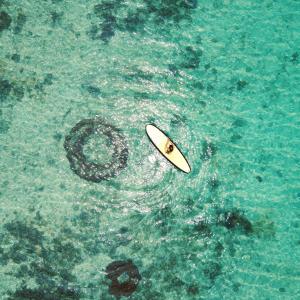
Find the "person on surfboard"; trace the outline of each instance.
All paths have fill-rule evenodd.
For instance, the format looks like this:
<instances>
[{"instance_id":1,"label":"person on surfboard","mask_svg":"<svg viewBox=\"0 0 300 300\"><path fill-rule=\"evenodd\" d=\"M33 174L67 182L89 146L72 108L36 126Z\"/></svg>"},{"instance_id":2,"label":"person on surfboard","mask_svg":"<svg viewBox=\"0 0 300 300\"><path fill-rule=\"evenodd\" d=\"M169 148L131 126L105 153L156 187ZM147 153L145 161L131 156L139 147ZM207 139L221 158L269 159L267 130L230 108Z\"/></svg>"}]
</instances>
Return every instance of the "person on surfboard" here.
<instances>
[{"instance_id":1,"label":"person on surfboard","mask_svg":"<svg viewBox=\"0 0 300 300\"><path fill-rule=\"evenodd\" d=\"M166 148L165 152L168 154L170 154L174 149L174 147L170 140L168 140L166 144L165 150Z\"/></svg>"}]
</instances>

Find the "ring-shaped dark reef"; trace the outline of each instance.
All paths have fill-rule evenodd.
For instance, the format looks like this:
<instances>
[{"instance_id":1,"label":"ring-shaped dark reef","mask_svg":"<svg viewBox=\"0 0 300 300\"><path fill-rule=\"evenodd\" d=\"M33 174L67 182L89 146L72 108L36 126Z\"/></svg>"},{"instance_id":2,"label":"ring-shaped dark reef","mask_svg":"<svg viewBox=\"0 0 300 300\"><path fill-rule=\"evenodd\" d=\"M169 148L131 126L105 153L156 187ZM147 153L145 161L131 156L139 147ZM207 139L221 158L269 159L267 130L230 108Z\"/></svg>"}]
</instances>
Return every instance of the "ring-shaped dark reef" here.
<instances>
[{"instance_id":1,"label":"ring-shaped dark reef","mask_svg":"<svg viewBox=\"0 0 300 300\"><path fill-rule=\"evenodd\" d=\"M123 169L127 166L128 150L124 136L121 134L120 130L112 125L108 124L100 118L95 118L93 119L85 119L76 124L65 138L64 147L67 153L67 157L70 163L70 167L73 171L76 174L83 179L94 182L99 182L117 176L120 172ZM108 137L113 148L113 152L112 159L105 164L100 164L88 160L83 151L84 146L92 134L102 134Z\"/></svg>"},{"instance_id":2,"label":"ring-shaped dark reef","mask_svg":"<svg viewBox=\"0 0 300 300\"><path fill-rule=\"evenodd\" d=\"M116 297L120 297L123 296L127 297L131 295L136 289L140 280L141 280L141 276L139 272L137 267L133 264L131 260L126 261L115 261L109 264L106 268L107 277L112 281L109 287L109 292ZM118 278L124 274L127 274L128 277L126 281L120 283Z\"/></svg>"}]
</instances>

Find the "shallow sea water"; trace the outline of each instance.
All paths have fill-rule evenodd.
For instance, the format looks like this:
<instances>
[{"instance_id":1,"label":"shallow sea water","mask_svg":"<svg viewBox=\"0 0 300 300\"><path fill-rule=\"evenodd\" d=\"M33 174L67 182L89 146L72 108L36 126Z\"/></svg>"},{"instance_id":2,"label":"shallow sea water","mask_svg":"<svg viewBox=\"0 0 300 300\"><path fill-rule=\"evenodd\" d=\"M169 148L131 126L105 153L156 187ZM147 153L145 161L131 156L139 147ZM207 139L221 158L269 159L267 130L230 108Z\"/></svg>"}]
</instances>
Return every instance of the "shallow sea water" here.
<instances>
[{"instance_id":1,"label":"shallow sea water","mask_svg":"<svg viewBox=\"0 0 300 300\"><path fill-rule=\"evenodd\" d=\"M300 2L295 0L225 0L203 1L198 0L76 1L16 1L1 0L0 5L0 263L0 299L116 299L110 291L111 280L106 276L107 266L113 262L132 260L142 279L128 299L300 299L300 189L299 88ZM187 175L178 171L162 158L146 137L144 128L147 123L154 123L170 135L186 155L193 171ZM72 167L67 156L66 139L77 140L72 129L82 120L100 121L99 129L83 138L87 131L79 131L80 146L75 145L71 154L80 161ZM100 172L106 179L95 182L84 178L89 171L80 163L82 158L102 165ZM107 160L113 169L117 160L121 168L110 174L104 164ZM118 161L114 155L122 150L126 152ZM123 138L111 139L115 131ZM119 281L127 282L126 274ZM94 122L85 121L88 128Z\"/></svg>"}]
</instances>

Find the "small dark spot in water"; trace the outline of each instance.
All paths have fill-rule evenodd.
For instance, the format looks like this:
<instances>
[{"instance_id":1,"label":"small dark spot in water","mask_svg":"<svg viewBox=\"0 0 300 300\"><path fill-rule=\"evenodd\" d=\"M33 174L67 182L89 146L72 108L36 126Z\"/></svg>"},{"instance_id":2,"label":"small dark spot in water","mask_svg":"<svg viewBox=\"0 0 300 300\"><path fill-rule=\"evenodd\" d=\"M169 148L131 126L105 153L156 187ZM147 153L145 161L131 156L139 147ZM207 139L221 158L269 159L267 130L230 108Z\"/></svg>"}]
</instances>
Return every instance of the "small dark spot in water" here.
<instances>
[{"instance_id":1,"label":"small dark spot in water","mask_svg":"<svg viewBox=\"0 0 300 300\"><path fill-rule=\"evenodd\" d=\"M298 63L299 56L300 55L296 52L292 54L291 61L292 62L295 64Z\"/></svg>"},{"instance_id":2,"label":"small dark spot in water","mask_svg":"<svg viewBox=\"0 0 300 300\"><path fill-rule=\"evenodd\" d=\"M199 287L195 284L191 284L193 285L189 285L187 288L187 293L190 295L197 295L199 292Z\"/></svg>"},{"instance_id":3,"label":"small dark spot in water","mask_svg":"<svg viewBox=\"0 0 300 300\"><path fill-rule=\"evenodd\" d=\"M210 67L210 64L206 64L204 67L206 71L207 70L210 69L211 65Z\"/></svg>"},{"instance_id":4,"label":"small dark spot in water","mask_svg":"<svg viewBox=\"0 0 300 300\"><path fill-rule=\"evenodd\" d=\"M220 181L216 178L214 177L208 180L208 186L211 188L209 189L216 190L220 185Z\"/></svg>"},{"instance_id":5,"label":"small dark spot in water","mask_svg":"<svg viewBox=\"0 0 300 300\"><path fill-rule=\"evenodd\" d=\"M17 63L20 62L20 55L16 53L12 55L11 58L13 61Z\"/></svg>"},{"instance_id":6,"label":"small dark spot in water","mask_svg":"<svg viewBox=\"0 0 300 300\"><path fill-rule=\"evenodd\" d=\"M224 250L224 246L221 244L222 243L218 241L215 247L215 251L217 256L220 257L222 254Z\"/></svg>"},{"instance_id":7,"label":"small dark spot in water","mask_svg":"<svg viewBox=\"0 0 300 300\"><path fill-rule=\"evenodd\" d=\"M168 218L173 216L174 215L172 209L170 205L165 205L165 206L159 209L159 215L163 218Z\"/></svg>"},{"instance_id":8,"label":"small dark spot in water","mask_svg":"<svg viewBox=\"0 0 300 300\"><path fill-rule=\"evenodd\" d=\"M122 235L123 234L127 233L129 229L127 228L129 227L121 227L119 231Z\"/></svg>"},{"instance_id":9,"label":"small dark spot in water","mask_svg":"<svg viewBox=\"0 0 300 300\"><path fill-rule=\"evenodd\" d=\"M247 234L249 234L253 232L253 228L251 223L242 213L237 210L235 211L225 212L224 217L224 222L222 222L222 226L223 224L227 229L231 230L236 228L240 228Z\"/></svg>"},{"instance_id":10,"label":"small dark spot in water","mask_svg":"<svg viewBox=\"0 0 300 300\"><path fill-rule=\"evenodd\" d=\"M197 81L193 83L192 86L197 89L202 90L204 89L204 85L201 81Z\"/></svg>"},{"instance_id":11,"label":"small dark spot in water","mask_svg":"<svg viewBox=\"0 0 300 300\"><path fill-rule=\"evenodd\" d=\"M198 103L202 106L200 107L205 108L206 106L207 105L205 101L198 101Z\"/></svg>"},{"instance_id":12,"label":"small dark spot in water","mask_svg":"<svg viewBox=\"0 0 300 300\"><path fill-rule=\"evenodd\" d=\"M13 90L13 94L19 102L24 96L24 87L20 86L14 86Z\"/></svg>"},{"instance_id":13,"label":"small dark spot in water","mask_svg":"<svg viewBox=\"0 0 300 300\"><path fill-rule=\"evenodd\" d=\"M234 143L238 142L241 138L242 140L242 136L239 134L233 134L230 139L231 142Z\"/></svg>"},{"instance_id":14,"label":"small dark spot in water","mask_svg":"<svg viewBox=\"0 0 300 300\"><path fill-rule=\"evenodd\" d=\"M105 42L107 43L115 34L114 25L116 24L112 21L116 19L115 18L113 15L110 19L110 21L105 21L102 25L102 31L100 35L100 39Z\"/></svg>"},{"instance_id":15,"label":"small dark spot in water","mask_svg":"<svg viewBox=\"0 0 300 300\"><path fill-rule=\"evenodd\" d=\"M189 46L187 47L186 47L182 54L184 59L184 61L179 65L184 68L193 69L198 68L200 62L200 58L202 55L202 50L195 50L193 47Z\"/></svg>"},{"instance_id":16,"label":"small dark spot in water","mask_svg":"<svg viewBox=\"0 0 300 300\"><path fill-rule=\"evenodd\" d=\"M96 98L100 96L101 94L101 89L98 87L91 85L87 85L84 84L80 86L87 91L90 95Z\"/></svg>"},{"instance_id":17,"label":"small dark spot in water","mask_svg":"<svg viewBox=\"0 0 300 300\"><path fill-rule=\"evenodd\" d=\"M7 133L10 127L9 123L7 121L0 119L0 134L3 134Z\"/></svg>"},{"instance_id":18,"label":"small dark spot in water","mask_svg":"<svg viewBox=\"0 0 300 300\"><path fill-rule=\"evenodd\" d=\"M233 290L234 292L238 292L240 287L241 287L241 284L239 283L234 283L233 286Z\"/></svg>"},{"instance_id":19,"label":"small dark spot in water","mask_svg":"<svg viewBox=\"0 0 300 300\"><path fill-rule=\"evenodd\" d=\"M168 67L168 68L172 73L174 76L178 75L179 73L179 71L177 67L173 64L169 64Z\"/></svg>"},{"instance_id":20,"label":"small dark spot in water","mask_svg":"<svg viewBox=\"0 0 300 300\"><path fill-rule=\"evenodd\" d=\"M221 265L217 263L212 263L210 264L209 264L208 268L204 269L204 275L210 279L212 281L214 281L218 275L219 276L221 273L221 269L222 271Z\"/></svg>"},{"instance_id":21,"label":"small dark spot in water","mask_svg":"<svg viewBox=\"0 0 300 300\"><path fill-rule=\"evenodd\" d=\"M52 23L53 26L58 25L61 23L62 18L64 14L63 12L59 12L54 11L50 12Z\"/></svg>"},{"instance_id":22,"label":"small dark spot in water","mask_svg":"<svg viewBox=\"0 0 300 300\"><path fill-rule=\"evenodd\" d=\"M6 99L9 95L12 89L12 85L9 81L4 79L5 80L0 79L0 101L2 101L6 100Z\"/></svg>"},{"instance_id":23,"label":"small dark spot in water","mask_svg":"<svg viewBox=\"0 0 300 300\"><path fill-rule=\"evenodd\" d=\"M53 159L49 159L47 162L49 166L54 166L55 164L55 160Z\"/></svg>"},{"instance_id":24,"label":"small dark spot in water","mask_svg":"<svg viewBox=\"0 0 300 300\"><path fill-rule=\"evenodd\" d=\"M186 120L186 117L184 115L180 115L175 113L173 114L174 118L172 118L170 124L171 122L171 126L179 126L185 124Z\"/></svg>"},{"instance_id":25,"label":"small dark spot in water","mask_svg":"<svg viewBox=\"0 0 300 300\"><path fill-rule=\"evenodd\" d=\"M125 29L129 32L134 32L138 30L141 31L143 30L145 22L145 16L144 12L140 10L139 12L139 10L134 13L129 15L123 20L125 25Z\"/></svg>"},{"instance_id":26,"label":"small dark spot in water","mask_svg":"<svg viewBox=\"0 0 300 300\"><path fill-rule=\"evenodd\" d=\"M100 36L100 30L98 26L94 25L93 24L88 32L87 30L87 35L93 40L95 40L99 38Z\"/></svg>"},{"instance_id":27,"label":"small dark spot in water","mask_svg":"<svg viewBox=\"0 0 300 300\"><path fill-rule=\"evenodd\" d=\"M203 160L207 160L214 156L217 150L216 146L212 143L207 141L204 141L202 144L202 150L201 159Z\"/></svg>"},{"instance_id":28,"label":"small dark spot in water","mask_svg":"<svg viewBox=\"0 0 300 300\"><path fill-rule=\"evenodd\" d=\"M136 289L141 279L141 277L137 267L133 264L131 260L126 261L115 261L109 264L106 268L107 278L111 279L111 283L109 287L109 292L116 297L120 297L124 296L127 297L131 295Z\"/></svg>"},{"instance_id":29,"label":"small dark spot in water","mask_svg":"<svg viewBox=\"0 0 300 300\"><path fill-rule=\"evenodd\" d=\"M239 80L237 83L237 90L239 91L246 87L246 86L248 83L247 82L243 80Z\"/></svg>"},{"instance_id":30,"label":"small dark spot in water","mask_svg":"<svg viewBox=\"0 0 300 300\"><path fill-rule=\"evenodd\" d=\"M55 133L53 137L56 141L60 141L62 138L63 137L61 133Z\"/></svg>"},{"instance_id":31,"label":"small dark spot in water","mask_svg":"<svg viewBox=\"0 0 300 300\"><path fill-rule=\"evenodd\" d=\"M243 127L247 125L247 123L244 119L238 118L236 119L232 122L232 126L235 127Z\"/></svg>"},{"instance_id":32,"label":"small dark spot in water","mask_svg":"<svg viewBox=\"0 0 300 300\"><path fill-rule=\"evenodd\" d=\"M280 287L279 290L281 292L286 292L286 289L282 287Z\"/></svg>"},{"instance_id":33,"label":"small dark spot in water","mask_svg":"<svg viewBox=\"0 0 300 300\"><path fill-rule=\"evenodd\" d=\"M194 227L194 229L202 235L206 236L208 237L212 235L212 233L210 227L208 223L204 221L199 221Z\"/></svg>"},{"instance_id":34,"label":"small dark spot in water","mask_svg":"<svg viewBox=\"0 0 300 300\"><path fill-rule=\"evenodd\" d=\"M0 13L0 32L2 32L4 30L9 28L12 21L11 17L5 12L3 11L1 12Z\"/></svg>"},{"instance_id":35,"label":"small dark spot in water","mask_svg":"<svg viewBox=\"0 0 300 300\"><path fill-rule=\"evenodd\" d=\"M211 91L215 88L214 87L212 84L208 84L206 89L207 91Z\"/></svg>"},{"instance_id":36,"label":"small dark spot in water","mask_svg":"<svg viewBox=\"0 0 300 300\"><path fill-rule=\"evenodd\" d=\"M60 189L65 190L66 190L66 188L65 184L61 184L59 185Z\"/></svg>"},{"instance_id":37,"label":"small dark spot in water","mask_svg":"<svg viewBox=\"0 0 300 300\"><path fill-rule=\"evenodd\" d=\"M54 78L53 74L49 73L47 74L46 75L43 82L45 85L52 85L53 83L53 78Z\"/></svg>"},{"instance_id":38,"label":"small dark spot in water","mask_svg":"<svg viewBox=\"0 0 300 300\"><path fill-rule=\"evenodd\" d=\"M263 180L261 176L257 176L254 178L256 178L258 182L262 182Z\"/></svg>"},{"instance_id":39,"label":"small dark spot in water","mask_svg":"<svg viewBox=\"0 0 300 300\"><path fill-rule=\"evenodd\" d=\"M27 19L25 15L23 13L19 13L17 17L15 29L14 27L14 33L17 34L21 33L21 31L22 31Z\"/></svg>"}]
</instances>

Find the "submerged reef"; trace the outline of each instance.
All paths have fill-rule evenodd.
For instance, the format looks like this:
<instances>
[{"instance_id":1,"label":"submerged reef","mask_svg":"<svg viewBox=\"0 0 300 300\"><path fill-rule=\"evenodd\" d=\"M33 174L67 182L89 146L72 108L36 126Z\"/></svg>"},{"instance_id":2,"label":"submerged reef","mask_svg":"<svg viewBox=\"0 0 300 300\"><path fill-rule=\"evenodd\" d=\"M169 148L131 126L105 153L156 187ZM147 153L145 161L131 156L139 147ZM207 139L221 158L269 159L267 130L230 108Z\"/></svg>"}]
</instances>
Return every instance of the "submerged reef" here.
<instances>
[{"instance_id":1,"label":"submerged reef","mask_svg":"<svg viewBox=\"0 0 300 300\"><path fill-rule=\"evenodd\" d=\"M0 79L0 102L5 101L9 95L12 89L12 85L9 81L4 79Z\"/></svg>"},{"instance_id":2,"label":"submerged reef","mask_svg":"<svg viewBox=\"0 0 300 300\"><path fill-rule=\"evenodd\" d=\"M24 26L27 20L27 18L25 14L21 13L19 13L16 20L16 26L14 28L14 34L18 34L22 32Z\"/></svg>"},{"instance_id":3,"label":"submerged reef","mask_svg":"<svg viewBox=\"0 0 300 300\"><path fill-rule=\"evenodd\" d=\"M115 261L109 264L106 268L107 278L111 279L111 283L109 287L109 292L113 295L118 298L122 296L128 297L136 290L140 280L141 280L141 276L139 272L137 267L133 264L131 260L126 261Z\"/></svg>"},{"instance_id":4,"label":"submerged reef","mask_svg":"<svg viewBox=\"0 0 300 300\"><path fill-rule=\"evenodd\" d=\"M127 166L128 150L124 136L121 134L120 130L98 118L93 119L85 119L76 124L75 126L65 138L64 147L67 153L67 157L70 163L71 170L80 177L86 180L94 182L99 182L117 176L120 172L123 169ZM113 149L112 160L104 164L98 163L88 160L84 153L83 148L92 134L101 134L105 136L109 139L109 142Z\"/></svg>"},{"instance_id":5,"label":"submerged reef","mask_svg":"<svg viewBox=\"0 0 300 300\"><path fill-rule=\"evenodd\" d=\"M226 211L221 218L220 223L223 226L230 230L237 229L241 229L244 233L249 234L253 233L253 226L251 222L245 217L243 213L238 210L235 210L231 211Z\"/></svg>"},{"instance_id":6,"label":"submerged reef","mask_svg":"<svg viewBox=\"0 0 300 300\"><path fill-rule=\"evenodd\" d=\"M2 11L0 13L0 32L2 32L4 30L9 28L11 24L12 20L12 19L6 12Z\"/></svg>"},{"instance_id":7,"label":"submerged reef","mask_svg":"<svg viewBox=\"0 0 300 300\"><path fill-rule=\"evenodd\" d=\"M94 209L85 209L75 206L74 213L67 217L64 222L53 224L53 218L48 219L38 211L30 211L30 217L18 212L12 218L4 219L0 229L0 268L6 268L6 274L17 283L7 291L8 295L1 295L11 300L22 299L55 300L88 299L88 292L80 284L80 279L76 275L76 268L82 264L87 257L93 257L101 253L111 256L117 247L127 245L130 241L128 233L128 228L124 227L108 234L100 222L99 212ZM116 274L121 275L118 279L120 286L112 285L111 291L127 296L135 290L141 277L136 266L131 261L127 261L122 264L116 262L107 267L109 277L113 280L117 280ZM90 285L90 289L99 290L100 284L104 290L106 281L103 275L103 280L96 280ZM126 276L130 277L128 281L124 280ZM100 266L95 266L96 271Z\"/></svg>"},{"instance_id":8,"label":"submerged reef","mask_svg":"<svg viewBox=\"0 0 300 300\"><path fill-rule=\"evenodd\" d=\"M94 40L99 39L106 43L108 43L117 30L131 32L144 32L144 27L148 24L158 26L178 23L182 20L187 19L191 19L192 10L197 7L197 0L181 0L177 1L169 0L158 0L154 1L150 0L144 0L139 7L135 8L129 7L127 3L122 0L115 1L104 1L94 6L94 15L99 18L98 25L93 24L87 34ZM192 58L189 67L197 65L197 59ZM118 17L118 13L122 10L126 11L123 17Z\"/></svg>"},{"instance_id":9,"label":"submerged reef","mask_svg":"<svg viewBox=\"0 0 300 300\"><path fill-rule=\"evenodd\" d=\"M3 225L3 232L0 237L0 265L5 266L13 262L15 265L14 270L9 275L14 276L16 280L21 282L17 287L15 291L10 292L9 299L80 299L80 293L79 289L74 287L76 280L72 273L74 266L81 261L81 249L77 248L72 242L68 240L68 236L62 232L58 235L52 237L46 236L44 229L47 224L41 215L37 213L34 219L28 220L16 217ZM35 281L35 287L26 284L31 281Z\"/></svg>"}]
</instances>

